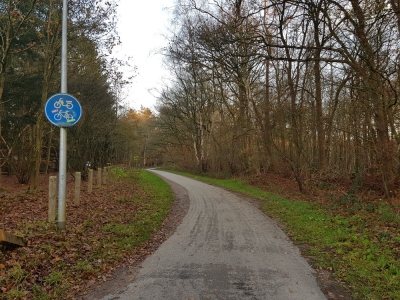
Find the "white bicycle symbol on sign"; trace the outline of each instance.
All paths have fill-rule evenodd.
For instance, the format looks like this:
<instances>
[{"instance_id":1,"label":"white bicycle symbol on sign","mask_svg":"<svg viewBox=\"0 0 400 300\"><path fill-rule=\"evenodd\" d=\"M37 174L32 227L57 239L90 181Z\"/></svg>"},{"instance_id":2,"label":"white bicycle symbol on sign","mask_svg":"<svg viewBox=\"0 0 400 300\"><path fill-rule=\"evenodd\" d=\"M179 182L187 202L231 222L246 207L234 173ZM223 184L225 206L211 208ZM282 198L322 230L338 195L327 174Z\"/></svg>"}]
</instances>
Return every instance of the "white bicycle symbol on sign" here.
<instances>
[{"instance_id":1,"label":"white bicycle symbol on sign","mask_svg":"<svg viewBox=\"0 0 400 300\"><path fill-rule=\"evenodd\" d=\"M64 101L61 97L59 100L54 103L54 107L57 108L59 108L63 106L67 107L68 109L72 109L73 107L72 101L69 100L68 99L64 105Z\"/></svg>"},{"instance_id":2,"label":"white bicycle symbol on sign","mask_svg":"<svg viewBox=\"0 0 400 300\"><path fill-rule=\"evenodd\" d=\"M67 121L72 120L74 119L73 115L68 112L69 111L64 111L60 110L57 114L54 115L54 119L58 121L62 119L60 118L65 118Z\"/></svg>"}]
</instances>

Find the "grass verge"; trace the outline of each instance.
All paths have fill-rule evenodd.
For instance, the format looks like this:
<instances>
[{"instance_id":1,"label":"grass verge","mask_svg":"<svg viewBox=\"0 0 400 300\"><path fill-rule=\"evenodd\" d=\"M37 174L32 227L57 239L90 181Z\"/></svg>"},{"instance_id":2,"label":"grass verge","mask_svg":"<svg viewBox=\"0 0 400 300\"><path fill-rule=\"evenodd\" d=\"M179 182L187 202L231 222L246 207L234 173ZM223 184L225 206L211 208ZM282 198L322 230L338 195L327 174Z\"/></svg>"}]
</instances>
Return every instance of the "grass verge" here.
<instances>
[{"instance_id":1,"label":"grass verge","mask_svg":"<svg viewBox=\"0 0 400 300\"><path fill-rule=\"evenodd\" d=\"M332 270L337 279L348 283L355 299L400 299L400 234L398 228L399 218L393 215L385 204L381 204L374 212L362 207L356 210L350 215L333 213L330 207L322 208L312 204L299 201L290 201L276 194L251 186L240 180L232 179L221 180L174 171L176 173L190 177L262 200L264 212L271 217L277 219L284 224L284 230L292 239L295 243L307 245L305 255L311 257L315 267Z\"/></svg>"}]
</instances>

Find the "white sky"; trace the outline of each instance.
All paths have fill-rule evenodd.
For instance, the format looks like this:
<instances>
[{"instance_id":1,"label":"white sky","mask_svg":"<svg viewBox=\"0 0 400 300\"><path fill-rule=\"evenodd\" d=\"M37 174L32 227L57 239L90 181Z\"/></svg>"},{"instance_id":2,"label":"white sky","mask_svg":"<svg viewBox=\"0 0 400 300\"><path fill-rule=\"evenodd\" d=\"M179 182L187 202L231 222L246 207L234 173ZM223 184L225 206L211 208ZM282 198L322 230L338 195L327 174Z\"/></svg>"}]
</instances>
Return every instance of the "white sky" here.
<instances>
[{"instance_id":1,"label":"white sky","mask_svg":"<svg viewBox=\"0 0 400 300\"><path fill-rule=\"evenodd\" d=\"M160 90L163 84L162 79L167 77L167 72L162 66L162 56L157 53L158 49L167 45L167 40L162 36L167 34L172 12L174 0L147 0L143 1L129 0L120 0L118 11L118 29L121 40L121 46L115 49L114 55L121 59L132 57L131 64L137 66L137 71L138 75L134 78L133 83L129 88L125 90L126 98L124 101L130 108L139 109L141 105L153 109L156 103L157 89Z\"/></svg>"}]
</instances>

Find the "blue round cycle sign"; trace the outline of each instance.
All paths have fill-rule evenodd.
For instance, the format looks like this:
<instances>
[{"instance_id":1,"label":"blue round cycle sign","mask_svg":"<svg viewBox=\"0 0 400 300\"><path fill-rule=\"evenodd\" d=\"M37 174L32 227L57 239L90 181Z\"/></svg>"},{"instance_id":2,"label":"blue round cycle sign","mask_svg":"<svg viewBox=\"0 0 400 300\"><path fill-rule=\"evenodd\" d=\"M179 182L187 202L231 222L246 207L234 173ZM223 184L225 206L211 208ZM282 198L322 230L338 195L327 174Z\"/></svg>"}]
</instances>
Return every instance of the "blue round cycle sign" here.
<instances>
[{"instance_id":1,"label":"blue round cycle sign","mask_svg":"<svg viewBox=\"0 0 400 300\"><path fill-rule=\"evenodd\" d=\"M53 124L59 127L70 127L76 124L80 120L82 113L82 108L79 102L76 98L71 95L64 93L59 93L61 94L56 94L50 97L47 101L44 108L45 114L48 120Z\"/></svg>"}]
</instances>

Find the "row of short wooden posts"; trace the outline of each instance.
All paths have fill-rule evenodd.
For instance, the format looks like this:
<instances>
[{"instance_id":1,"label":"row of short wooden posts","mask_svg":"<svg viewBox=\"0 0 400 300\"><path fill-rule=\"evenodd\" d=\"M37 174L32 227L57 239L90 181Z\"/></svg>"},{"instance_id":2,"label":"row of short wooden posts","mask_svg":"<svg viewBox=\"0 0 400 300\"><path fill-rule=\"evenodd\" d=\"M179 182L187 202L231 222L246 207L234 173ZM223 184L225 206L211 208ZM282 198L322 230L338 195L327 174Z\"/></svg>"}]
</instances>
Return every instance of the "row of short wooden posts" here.
<instances>
[{"instance_id":1,"label":"row of short wooden posts","mask_svg":"<svg viewBox=\"0 0 400 300\"><path fill-rule=\"evenodd\" d=\"M50 176L49 181L49 199L48 222L54 222L55 220L57 208L57 176ZM0 246L17 247L21 247L25 246L25 242L22 238L9 233L5 231L0 229ZM81 172L75 172L75 187L74 204L79 206L80 202L81 180ZM108 168L106 167L102 169L100 168L97 169L97 186L99 187L103 184L107 183ZM92 193L93 189L93 169L89 169L88 176L88 193Z\"/></svg>"},{"instance_id":2,"label":"row of short wooden posts","mask_svg":"<svg viewBox=\"0 0 400 300\"><path fill-rule=\"evenodd\" d=\"M48 221L51 222L55 221L57 209L57 176L49 176L49 200L48 217ZM99 188L102 184L107 184L107 178L109 170L107 166L103 168L98 168L96 172L96 183ZM75 172L75 182L74 205L80 205L81 180L81 172ZM93 179L94 169L88 169L88 179L87 192L90 194L93 190Z\"/></svg>"}]
</instances>

